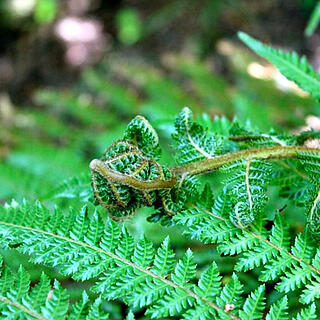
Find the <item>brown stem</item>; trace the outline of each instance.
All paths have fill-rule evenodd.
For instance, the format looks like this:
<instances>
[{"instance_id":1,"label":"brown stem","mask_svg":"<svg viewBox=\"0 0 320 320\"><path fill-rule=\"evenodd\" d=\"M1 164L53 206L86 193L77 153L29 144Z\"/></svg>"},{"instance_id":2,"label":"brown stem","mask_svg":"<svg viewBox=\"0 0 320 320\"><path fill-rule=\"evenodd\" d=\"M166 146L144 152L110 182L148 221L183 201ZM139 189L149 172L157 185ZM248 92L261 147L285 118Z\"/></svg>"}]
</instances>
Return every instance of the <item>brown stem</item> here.
<instances>
[{"instance_id":1,"label":"brown stem","mask_svg":"<svg viewBox=\"0 0 320 320\"><path fill-rule=\"evenodd\" d=\"M159 179L146 181L140 180L128 175L110 169L103 161L95 159L91 161L90 166L91 170L97 172L105 178L112 182L117 182L141 190L170 189L177 183L177 176L193 175L197 175L217 170L222 167L242 159L259 159L263 160L282 159L297 159L302 158L301 153L314 153L320 156L320 149L311 148L303 146L275 146L271 147L248 149L226 154L180 166L171 167L172 177L170 180Z\"/></svg>"},{"instance_id":2,"label":"brown stem","mask_svg":"<svg viewBox=\"0 0 320 320\"><path fill-rule=\"evenodd\" d=\"M315 153L320 156L320 149L311 148L302 146L275 146L273 147L257 148L239 151L218 156L209 159L205 159L197 162L175 167L172 168L172 172L176 175L186 174L191 175L195 175L202 174L208 172L214 171L224 166L232 163L239 160L244 159L259 159L264 160L271 159L297 159L301 158L300 152L301 153L305 152L310 153Z\"/></svg>"}]
</instances>

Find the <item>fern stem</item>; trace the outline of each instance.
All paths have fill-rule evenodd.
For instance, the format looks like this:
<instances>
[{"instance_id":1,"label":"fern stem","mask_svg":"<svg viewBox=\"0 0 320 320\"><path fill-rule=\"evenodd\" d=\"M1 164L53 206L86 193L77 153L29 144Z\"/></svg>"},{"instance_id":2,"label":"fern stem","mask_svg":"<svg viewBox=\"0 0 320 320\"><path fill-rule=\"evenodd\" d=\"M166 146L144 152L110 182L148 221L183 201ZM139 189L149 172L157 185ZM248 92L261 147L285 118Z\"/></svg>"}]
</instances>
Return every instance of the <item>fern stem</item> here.
<instances>
[{"instance_id":1,"label":"fern stem","mask_svg":"<svg viewBox=\"0 0 320 320\"><path fill-rule=\"evenodd\" d=\"M102 249L98 247L87 244L87 243L72 239L67 237L43 230L33 228L25 226L13 224L4 221L0 221L0 225L1 224L15 228L20 229L29 230L29 231L45 235L75 244L94 251L100 254L104 254L115 260L135 269L136 269L149 276L157 279L169 286L176 289L179 289L185 292L190 296L197 300L201 300L212 308L219 312L223 312L227 315L234 320L242 320L235 315L229 313L222 308L217 305L206 298L199 295L194 292L163 277L156 274L151 271L136 264L127 259L121 257L111 252ZM48 320L40 316L37 319ZM0 300L1 302L1 295Z\"/></svg>"},{"instance_id":2,"label":"fern stem","mask_svg":"<svg viewBox=\"0 0 320 320\"><path fill-rule=\"evenodd\" d=\"M298 159L302 156L298 153L308 152L306 153L317 153L320 157L320 149L311 148L302 146L273 146L275 147L256 148L234 152L210 158L184 165L172 167L171 170L173 174L172 178L168 180L159 179L147 181L143 181L135 178L131 175L127 175L113 170L108 167L104 161L96 159L91 161L90 165L90 169L97 172L102 176L109 181L123 184L134 188L140 190L171 189L177 182L176 176L197 175L209 172L214 171L224 166L242 159L293 159Z\"/></svg>"},{"instance_id":3,"label":"fern stem","mask_svg":"<svg viewBox=\"0 0 320 320\"><path fill-rule=\"evenodd\" d=\"M279 252L281 252L289 256L294 260L298 262L299 262L299 264L303 263L304 264L311 270L319 275L320 275L320 269L316 268L306 261L294 255L288 251L278 246L271 242L267 239L251 230L243 228L242 229L243 231L248 233L257 239L263 242L277 250ZM229 221L229 220L225 218L215 214L201 207L195 205L191 205L195 208L203 211L209 215L213 216L215 218L225 222Z\"/></svg>"},{"instance_id":4,"label":"fern stem","mask_svg":"<svg viewBox=\"0 0 320 320\"><path fill-rule=\"evenodd\" d=\"M39 314L29 309L18 303L12 301L5 297L1 296L0 297L0 301L8 305L10 305L14 307L19 309L25 313L26 313L35 318L41 320L48 320L50 319L46 318Z\"/></svg>"},{"instance_id":5,"label":"fern stem","mask_svg":"<svg viewBox=\"0 0 320 320\"><path fill-rule=\"evenodd\" d=\"M202 174L208 172L214 171L224 166L242 159L259 159L263 160L280 159L298 159L302 156L298 154L304 152L311 153L315 153L320 155L320 149L311 148L302 146L273 146L275 147L255 148L222 155L192 163L180 166L174 167L172 172L177 175L186 174L191 175L195 175Z\"/></svg>"}]
</instances>

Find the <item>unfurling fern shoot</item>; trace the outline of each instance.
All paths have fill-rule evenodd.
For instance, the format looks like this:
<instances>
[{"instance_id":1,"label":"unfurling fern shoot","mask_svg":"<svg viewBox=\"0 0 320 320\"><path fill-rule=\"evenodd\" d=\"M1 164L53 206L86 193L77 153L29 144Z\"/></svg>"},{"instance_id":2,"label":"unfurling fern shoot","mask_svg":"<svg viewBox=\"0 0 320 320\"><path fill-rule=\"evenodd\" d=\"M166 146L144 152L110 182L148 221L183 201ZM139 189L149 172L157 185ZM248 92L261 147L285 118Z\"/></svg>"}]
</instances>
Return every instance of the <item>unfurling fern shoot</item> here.
<instances>
[{"instance_id":1,"label":"unfurling fern shoot","mask_svg":"<svg viewBox=\"0 0 320 320\"><path fill-rule=\"evenodd\" d=\"M294 166L304 165L305 174L319 172L318 168L320 161L320 150L304 146L304 133L300 136L281 135L273 133L249 132L236 123L230 124L228 135L223 136L218 132L211 132L193 121L190 108L184 108L178 116L175 124L176 132L173 136L176 149L176 160L178 166L170 167L159 164L160 151L158 135L150 124L145 118L138 116L130 122L125 132L124 139L116 142L108 148L102 159L92 161L90 165L92 173L92 184L96 200L103 206L107 208L111 217L117 219L124 219L132 216L137 209L142 206L154 206L160 214L173 216L185 208L187 199L198 192L195 176L219 170L229 175L224 181L225 186L223 191L225 204L229 208L230 220L238 227L245 228L251 224L263 211L268 200L267 189L273 182L273 177L280 175L283 167L273 165L278 161L291 161ZM320 221L318 210L320 195L316 184L317 179L312 178L315 191L311 192L307 210L309 227L314 233L318 233L317 227Z\"/></svg>"}]
</instances>

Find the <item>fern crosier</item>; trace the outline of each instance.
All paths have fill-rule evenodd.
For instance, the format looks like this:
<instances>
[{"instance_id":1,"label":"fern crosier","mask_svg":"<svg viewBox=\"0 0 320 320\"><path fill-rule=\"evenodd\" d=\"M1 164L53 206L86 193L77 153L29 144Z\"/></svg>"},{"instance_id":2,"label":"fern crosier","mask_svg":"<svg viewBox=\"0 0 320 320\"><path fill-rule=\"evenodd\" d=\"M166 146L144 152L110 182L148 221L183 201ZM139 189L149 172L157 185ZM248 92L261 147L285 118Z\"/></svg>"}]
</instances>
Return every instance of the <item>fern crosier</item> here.
<instances>
[{"instance_id":1,"label":"fern crosier","mask_svg":"<svg viewBox=\"0 0 320 320\"><path fill-rule=\"evenodd\" d=\"M109 214L112 218L120 220L130 217L142 206L154 206L161 218L166 215L174 216L185 207L186 200L198 194L195 176L201 174L218 170L229 173L229 178L225 179L224 200L224 206L229 208L229 219L238 227L245 228L253 222L263 211L268 200L267 189L269 185L281 183L286 177L282 172L279 166L274 166L274 160L299 160L289 165L298 166L302 164L303 175L312 175L318 168L320 161L320 150L305 146L304 142L310 137L317 137L318 133L308 132L297 136L285 134L278 134L273 131L266 133L245 130L236 122L229 125L229 135L224 135L220 131L212 132L193 121L190 109L184 108L178 116L175 124L176 132L173 136L179 166L171 167L159 164L160 153L159 140L157 133L145 118L138 116L129 123L124 135L124 139L116 142L107 149L102 159L98 160L93 160L90 164L92 175L92 185L97 202L108 209ZM317 179L311 179L312 192L307 192L306 203L309 229L315 234L320 234L318 226L319 219L318 208L320 203ZM287 185L284 181L280 192L282 196ZM304 189L305 185L296 187Z\"/></svg>"},{"instance_id":2,"label":"fern crosier","mask_svg":"<svg viewBox=\"0 0 320 320\"><path fill-rule=\"evenodd\" d=\"M132 216L139 207L144 206L150 206L154 205L160 212L164 212L170 215L174 215L177 210L181 209L186 198L185 194L187 189L187 179L182 179L177 184L177 179L172 170L165 166L159 164L156 160L158 160L160 155L160 150L158 135L147 120L140 116L138 116L130 122L124 135L124 140L117 141L107 149L102 159L99 160L95 159L90 164L92 175L92 185L95 197L99 204L107 208L111 217L117 220L122 220Z\"/></svg>"}]
</instances>

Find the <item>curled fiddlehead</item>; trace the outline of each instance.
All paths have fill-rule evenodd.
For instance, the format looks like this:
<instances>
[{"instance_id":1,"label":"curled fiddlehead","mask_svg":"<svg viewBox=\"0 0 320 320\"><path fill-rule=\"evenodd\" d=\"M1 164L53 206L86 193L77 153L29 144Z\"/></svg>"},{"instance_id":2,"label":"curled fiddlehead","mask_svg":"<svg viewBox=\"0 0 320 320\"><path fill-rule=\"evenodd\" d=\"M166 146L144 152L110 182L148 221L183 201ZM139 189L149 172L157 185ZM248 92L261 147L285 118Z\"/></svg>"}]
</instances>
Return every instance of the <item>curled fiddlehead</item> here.
<instances>
[{"instance_id":1,"label":"curled fiddlehead","mask_svg":"<svg viewBox=\"0 0 320 320\"><path fill-rule=\"evenodd\" d=\"M124 135L124 140L117 141L107 149L102 159L91 160L90 167L92 174L92 185L95 197L99 204L107 208L111 217L118 220L122 220L132 216L139 207L144 206L154 206L161 211L166 213L172 215L182 196L179 191L179 185L177 182L177 178L171 169L158 163L161 151L158 136L156 132L147 120L140 116L138 116L129 123Z\"/></svg>"},{"instance_id":2,"label":"curled fiddlehead","mask_svg":"<svg viewBox=\"0 0 320 320\"><path fill-rule=\"evenodd\" d=\"M147 120L141 116L134 118L128 125L125 131L123 140L117 141L108 148L102 158L93 160L90 164L92 175L92 185L95 197L98 203L107 208L110 216L115 219L122 220L132 216L141 206L154 206L156 213L153 217L153 222L161 217L174 215L183 209L187 200L192 196L196 196L198 192L194 177L201 174L221 169L230 177L224 180L224 195L217 198L223 198L228 212L224 212L237 227L246 228L262 213L268 200L267 191L268 186L273 183L274 176L285 180L285 175L280 172L279 167L271 165L273 160L299 160L294 163L300 163L304 172L314 178L310 179L310 185L304 201L306 205L309 229L316 234L320 234L319 225L320 196L319 185L320 149L311 148L304 145L304 136L295 136L283 134L278 134L272 131L268 133L250 132L241 127L236 123L229 126L229 136L218 132L210 132L193 120L191 111L185 107L178 116L175 124L176 132L172 137L175 143L176 159L178 166L170 167L158 163L161 152L157 133ZM285 188L292 187L284 182ZM311 131L308 136L313 135Z\"/></svg>"}]
</instances>

